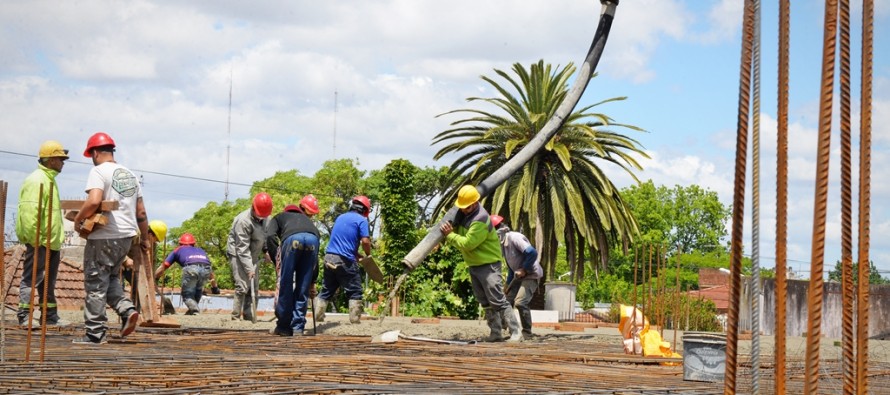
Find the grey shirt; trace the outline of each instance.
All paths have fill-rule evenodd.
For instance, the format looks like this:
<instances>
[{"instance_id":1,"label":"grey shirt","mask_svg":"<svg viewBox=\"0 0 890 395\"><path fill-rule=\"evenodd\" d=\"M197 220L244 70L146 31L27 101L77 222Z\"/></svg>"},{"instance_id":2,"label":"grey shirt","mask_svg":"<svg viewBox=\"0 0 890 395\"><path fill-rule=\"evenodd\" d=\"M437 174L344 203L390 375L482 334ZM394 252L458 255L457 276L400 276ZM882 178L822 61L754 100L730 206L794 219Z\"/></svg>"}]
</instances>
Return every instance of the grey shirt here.
<instances>
[{"instance_id":1,"label":"grey shirt","mask_svg":"<svg viewBox=\"0 0 890 395\"><path fill-rule=\"evenodd\" d=\"M230 232L227 241L227 254L229 258L236 258L239 264L248 271L254 271L254 269L261 260L264 253L264 245L266 240L264 231L265 225L265 220L256 218L251 214L252 209L249 208L239 214L234 218Z\"/></svg>"}]
</instances>

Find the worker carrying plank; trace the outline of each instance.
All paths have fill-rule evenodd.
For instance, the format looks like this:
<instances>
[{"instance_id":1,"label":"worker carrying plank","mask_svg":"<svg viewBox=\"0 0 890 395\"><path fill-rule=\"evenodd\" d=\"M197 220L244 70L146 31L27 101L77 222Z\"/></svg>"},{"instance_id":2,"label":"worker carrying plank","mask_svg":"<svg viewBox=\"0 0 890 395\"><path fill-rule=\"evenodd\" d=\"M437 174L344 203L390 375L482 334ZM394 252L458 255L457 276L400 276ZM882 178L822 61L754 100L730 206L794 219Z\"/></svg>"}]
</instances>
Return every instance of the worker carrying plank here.
<instances>
[{"instance_id":1,"label":"worker carrying plank","mask_svg":"<svg viewBox=\"0 0 890 395\"><path fill-rule=\"evenodd\" d=\"M120 279L121 267L133 242L140 243L144 253L151 251L151 243L147 239L139 241L138 234L146 235L149 231L147 216L138 179L130 170L116 162L114 155L116 144L107 133L97 132L89 138L83 155L92 159L94 166L89 173L85 189L87 197L74 219L74 230L87 239L84 251L84 272L85 300L84 315L85 335L74 340L75 344L101 344L107 342L106 334L107 329L106 305L114 309L121 318L122 324L120 335L124 337L135 331L140 316L133 303L125 294ZM103 200L113 200L119 202L119 209L107 212L107 224L95 228L88 234L83 228L84 222L98 211Z\"/></svg>"}]
</instances>

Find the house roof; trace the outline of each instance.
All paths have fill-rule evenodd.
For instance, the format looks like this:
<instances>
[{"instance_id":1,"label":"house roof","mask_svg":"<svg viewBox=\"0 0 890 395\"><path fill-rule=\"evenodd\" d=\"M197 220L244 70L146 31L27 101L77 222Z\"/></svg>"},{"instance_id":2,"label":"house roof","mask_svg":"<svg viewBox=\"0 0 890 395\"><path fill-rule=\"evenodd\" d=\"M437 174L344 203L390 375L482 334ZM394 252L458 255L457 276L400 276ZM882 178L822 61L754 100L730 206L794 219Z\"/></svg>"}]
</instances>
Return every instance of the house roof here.
<instances>
[{"instance_id":1,"label":"house roof","mask_svg":"<svg viewBox=\"0 0 890 395\"><path fill-rule=\"evenodd\" d=\"M62 259L60 265L55 288L57 303L60 309L80 309L84 304L85 296L83 271L77 263ZM4 256L4 281L2 290L5 304L15 306L19 305L19 290L24 262L23 257L25 250L25 245L18 244L6 249Z\"/></svg>"},{"instance_id":2,"label":"house roof","mask_svg":"<svg viewBox=\"0 0 890 395\"><path fill-rule=\"evenodd\" d=\"M730 290L728 285L719 285L721 286L716 286L699 290L691 290L686 293L691 297L698 297L708 299L714 302L718 312L724 312L728 311L729 304Z\"/></svg>"}]
</instances>

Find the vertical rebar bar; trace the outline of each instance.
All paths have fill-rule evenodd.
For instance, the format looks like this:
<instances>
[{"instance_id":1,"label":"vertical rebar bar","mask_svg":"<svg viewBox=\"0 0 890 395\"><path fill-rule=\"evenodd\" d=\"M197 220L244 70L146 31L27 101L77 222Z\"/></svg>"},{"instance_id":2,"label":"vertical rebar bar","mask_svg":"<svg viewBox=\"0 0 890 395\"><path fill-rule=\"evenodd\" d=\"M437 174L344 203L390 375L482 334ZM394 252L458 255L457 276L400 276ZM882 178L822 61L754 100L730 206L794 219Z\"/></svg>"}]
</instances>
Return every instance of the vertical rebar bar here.
<instances>
[{"instance_id":1,"label":"vertical rebar bar","mask_svg":"<svg viewBox=\"0 0 890 395\"><path fill-rule=\"evenodd\" d=\"M751 349L751 376L752 394L756 395L760 394L760 318L761 314L760 305L760 188L760 78L761 58L760 54L761 42L761 17L760 0L754 0L754 30L752 66L753 72L753 95L752 112L753 116L752 135L752 268L750 301L752 310L751 325L752 344Z\"/></svg>"},{"instance_id":2,"label":"vertical rebar bar","mask_svg":"<svg viewBox=\"0 0 890 395\"><path fill-rule=\"evenodd\" d=\"M809 304L806 358L805 369L805 393L810 394L818 393L819 363L824 285L824 257L829 168L834 75L835 69L838 4L837 0L826 0L825 11L822 68L821 76L818 145L817 154L816 184L815 188L810 279L808 297Z\"/></svg>"},{"instance_id":3,"label":"vertical rebar bar","mask_svg":"<svg viewBox=\"0 0 890 395\"><path fill-rule=\"evenodd\" d=\"M681 306L680 301L681 289L679 280L680 276L680 260L682 253L682 249L678 247L676 259L677 264L675 274L676 284L675 301L672 316L672 329L674 330L673 345L673 350L676 350L678 328L678 324L680 315L680 310Z\"/></svg>"},{"instance_id":4,"label":"vertical rebar bar","mask_svg":"<svg viewBox=\"0 0 890 395\"><path fill-rule=\"evenodd\" d=\"M32 273L30 287L29 313L28 317L25 356L25 362L29 362L33 327L34 303L36 297L37 281L37 273L39 250L41 243L41 232L43 217L44 187L42 183L39 188L35 240L33 245L34 251L32 266Z\"/></svg>"},{"instance_id":5,"label":"vertical rebar bar","mask_svg":"<svg viewBox=\"0 0 890 395\"><path fill-rule=\"evenodd\" d=\"M638 266L639 255L642 251L642 247L641 245L638 252L637 245L634 248L634 269L633 300L633 307L632 320L631 322L635 325L637 316L638 300L637 280ZM636 355L636 348L634 343L632 341L632 355Z\"/></svg>"},{"instance_id":6,"label":"vertical rebar bar","mask_svg":"<svg viewBox=\"0 0 890 395\"><path fill-rule=\"evenodd\" d=\"M44 263L43 280L43 297L41 297L41 330L40 353L40 362L44 361L46 342L46 337L47 315L50 275L51 242L53 237L52 232L54 193L56 192L54 188L55 185L51 183L49 187L47 209L47 213Z\"/></svg>"},{"instance_id":7,"label":"vertical rebar bar","mask_svg":"<svg viewBox=\"0 0 890 395\"><path fill-rule=\"evenodd\" d=\"M6 272L5 261L5 228L6 208L8 185L6 181L0 180L0 259L0 286L0 290L5 290L5 276ZM5 362L6 330L5 322L6 310L6 294L4 291L0 303L0 362Z\"/></svg>"},{"instance_id":8,"label":"vertical rebar bar","mask_svg":"<svg viewBox=\"0 0 890 395\"><path fill-rule=\"evenodd\" d=\"M728 311L726 357L726 366L724 382L724 394L736 394L736 384L739 308L740 292L744 210L748 133L752 48L754 24L754 6L752 0L746 0L744 10L742 48L741 52L737 131L735 170L734 175L734 189L732 211L730 297Z\"/></svg>"},{"instance_id":9,"label":"vertical rebar bar","mask_svg":"<svg viewBox=\"0 0 890 395\"><path fill-rule=\"evenodd\" d=\"M786 243L787 239L787 215L788 135L788 106L789 72L790 14L790 0L780 0L778 74L777 144L776 243L776 295L775 366L775 394L786 394L786 370L785 366L786 354L786 341L787 325L786 321L787 291L786 269L787 259Z\"/></svg>"},{"instance_id":10,"label":"vertical rebar bar","mask_svg":"<svg viewBox=\"0 0 890 395\"><path fill-rule=\"evenodd\" d=\"M852 189L851 150L850 91L850 27L849 0L839 0L839 17L840 89L840 143L841 153L840 157L841 199L841 249L842 281L842 360L843 392L848 395L854 393L855 387L855 369L853 327L853 300L856 296L853 283L852 256Z\"/></svg>"},{"instance_id":11,"label":"vertical rebar bar","mask_svg":"<svg viewBox=\"0 0 890 395\"><path fill-rule=\"evenodd\" d=\"M869 306L869 290L870 266L869 255L870 233L870 191L871 157L871 105L872 87L874 8L873 0L863 0L862 23L861 99L860 136L859 207L858 249L859 287L858 293L857 380L857 392L861 395L868 394L868 368Z\"/></svg>"}]
</instances>

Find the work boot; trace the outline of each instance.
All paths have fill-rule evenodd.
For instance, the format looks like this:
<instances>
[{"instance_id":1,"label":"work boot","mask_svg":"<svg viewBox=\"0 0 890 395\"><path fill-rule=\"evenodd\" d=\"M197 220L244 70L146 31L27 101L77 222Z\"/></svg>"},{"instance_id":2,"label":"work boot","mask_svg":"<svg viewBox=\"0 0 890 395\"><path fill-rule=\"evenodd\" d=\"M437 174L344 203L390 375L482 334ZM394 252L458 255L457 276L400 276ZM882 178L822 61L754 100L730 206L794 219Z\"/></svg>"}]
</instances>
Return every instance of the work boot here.
<instances>
[{"instance_id":1,"label":"work boot","mask_svg":"<svg viewBox=\"0 0 890 395\"><path fill-rule=\"evenodd\" d=\"M527 338L532 336L532 319L530 309L525 307L518 308L523 337Z\"/></svg>"},{"instance_id":2,"label":"work boot","mask_svg":"<svg viewBox=\"0 0 890 395\"><path fill-rule=\"evenodd\" d=\"M193 315L198 313L199 311L198 303L195 300L191 299L185 299L185 303L187 307L187 310L186 315Z\"/></svg>"},{"instance_id":3,"label":"work boot","mask_svg":"<svg viewBox=\"0 0 890 395\"><path fill-rule=\"evenodd\" d=\"M241 320L242 307L244 296L245 295L236 293L233 297L233 306L231 316L232 314L232 320Z\"/></svg>"},{"instance_id":4,"label":"work boot","mask_svg":"<svg viewBox=\"0 0 890 395\"><path fill-rule=\"evenodd\" d=\"M320 297L316 297L314 301L314 310L313 312L315 322L324 322L328 301Z\"/></svg>"},{"instance_id":5,"label":"work boot","mask_svg":"<svg viewBox=\"0 0 890 395\"><path fill-rule=\"evenodd\" d=\"M359 324L361 315L363 312L363 300L349 300L349 319L350 323L355 324Z\"/></svg>"},{"instance_id":6,"label":"work boot","mask_svg":"<svg viewBox=\"0 0 890 395\"><path fill-rule=\"evenodd\" d=\"M510 337L506 340L509 342L517 342L523 340L523 339L519 322L517 320L512 308L508 308L501 310L502 319L507 322L510 332Z\"/></svg>"},{"instance_id":7,"label":"work boot","mask_svg":"<svg viewBox=\"0 0 890 395\"><path fill-rule=\"evenodd\" d=\"M502 317L498 312L491 308L485 308L485 316L487 324L490 329L490 334L482 341L489 342L498 342L503 340L502 334Z\"/></svg>"}]
</instances>

